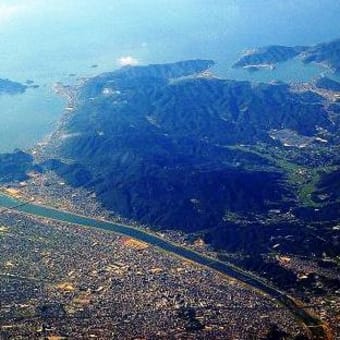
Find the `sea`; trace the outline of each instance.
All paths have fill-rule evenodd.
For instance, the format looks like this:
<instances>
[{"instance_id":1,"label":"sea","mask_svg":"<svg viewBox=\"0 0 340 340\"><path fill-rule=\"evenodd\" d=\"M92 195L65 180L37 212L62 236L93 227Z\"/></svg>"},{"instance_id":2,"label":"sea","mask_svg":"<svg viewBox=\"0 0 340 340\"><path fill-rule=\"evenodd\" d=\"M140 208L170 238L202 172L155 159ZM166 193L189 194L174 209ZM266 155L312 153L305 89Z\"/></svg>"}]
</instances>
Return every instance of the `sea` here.
<instances>
[{"instance_id":1,"label":"sea","mask_svg":"<svg viewBox=\"0 0 340 340\"><path fill-rule=\"evenodd\" d=\"M56 0L0 0L0 78L21 82L32 80L39 88L27 90L24 94L12 95L0 95L0 152L11 152L17 148L28 150L37 143L43 142L52 131L63 114L66 102L53 92L53 85L57 82L73 84L86 77L113 70L127 64L143 64L172 62L181 60L203 58L212 59L217 63L213 70L219 76L231 79L258 81L308 81L328 71L319 65L303 65L296 60L281 64L273 71L266 70L253 73L240 69L236 70L231 67L245 49L275 44L291 46L315 44L340 37L340 0L334 0Z\"/></svg>"}]
</instances>

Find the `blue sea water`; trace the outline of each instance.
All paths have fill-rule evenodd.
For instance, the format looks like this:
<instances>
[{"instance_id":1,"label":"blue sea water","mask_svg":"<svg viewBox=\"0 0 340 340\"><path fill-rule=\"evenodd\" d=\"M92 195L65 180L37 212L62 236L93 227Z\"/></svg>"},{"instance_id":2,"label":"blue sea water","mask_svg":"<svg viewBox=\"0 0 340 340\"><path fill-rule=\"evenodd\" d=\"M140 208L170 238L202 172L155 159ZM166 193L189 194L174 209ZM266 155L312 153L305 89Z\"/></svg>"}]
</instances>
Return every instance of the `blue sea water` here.
<instances>
[{"instance_id":1,"label":"blue sea water","mask_svg":"<svg viewBox=\"0 0 340 340\"><path fill-rule=\"evenodd\" d=\"M293 45L309 45L338 38L340 30L340 1L332 0L145 0L0 0L0 77L22 82L31 79L40 85L40 89L29 89L25 94L13 96L0 96L0 152L10 151L16 148L28 148L52 131L56 122L63 112L64 101L51 90L56 81L71 82L78 78L116 69L123 62L130 61L142 64L168 62L196 58L214 59L217 63L214 71L220 75L229 78L269 81L273 79L289 80L309 80L321 72L320 67L312 65L300 67L296 61L282 64L274 72L264 71L251 74L242 70L234 70L230 67L244 49L272 44ZM78 76L70 77L71 72ZM92 68L95 63L98 67Z\"/></svg>"}]
</instances>

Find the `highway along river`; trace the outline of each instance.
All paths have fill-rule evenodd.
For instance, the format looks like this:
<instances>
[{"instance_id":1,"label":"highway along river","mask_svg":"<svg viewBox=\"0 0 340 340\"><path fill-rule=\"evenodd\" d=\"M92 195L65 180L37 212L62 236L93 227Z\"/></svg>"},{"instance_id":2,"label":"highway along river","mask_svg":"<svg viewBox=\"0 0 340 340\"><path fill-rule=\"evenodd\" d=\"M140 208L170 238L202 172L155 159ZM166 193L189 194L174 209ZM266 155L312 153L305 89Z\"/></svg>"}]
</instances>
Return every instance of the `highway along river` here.
<instances>
[{"instance_id":1,"label":"highway along river","mask_svg":"<svg viewBox=\"0 0 340 340\"><path fill-rule=\"evenodd\" d=\"M248 273L230 264L225 263L176 244L131 226L105 221L79 215L49 207L24 202L0 193L0 207L7 209L15 210L32 215L36 216L79 225L82 226L106 230L125 235L144 242L170 253L191 261L197 264L205 266L238 280L261 291L274 298L286 307L301 321L307 326L315 339L328 339L326 332L325 327L320 320L310 314L290 297L284 293L271 286L259 278Z\"/></svg>"}]
</instances>

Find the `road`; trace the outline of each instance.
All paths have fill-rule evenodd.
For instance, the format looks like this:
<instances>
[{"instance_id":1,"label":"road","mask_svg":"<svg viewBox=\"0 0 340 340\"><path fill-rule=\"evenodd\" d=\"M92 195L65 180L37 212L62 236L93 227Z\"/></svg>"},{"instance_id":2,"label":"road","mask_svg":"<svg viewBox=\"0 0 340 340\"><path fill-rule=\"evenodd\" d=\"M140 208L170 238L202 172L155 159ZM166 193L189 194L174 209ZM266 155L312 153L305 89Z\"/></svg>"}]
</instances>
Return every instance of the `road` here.
<instances>
[{"instance_id":1,"label":"road","mask_svg":"<svg viewBox=\"0 0 340 340\"><path fill-rule=\"evenodd\" d=\"M319 319L309 313L297 302L291 297L267 283L261 279L235 266L197 252L193 250L171 242L141 229L132 226L100 220L60 210L50 207L24 202L7 195L0 193L0 207L7 209L11 209L39 217L47 218L61 222L76 224L81 226L95 228L110 231L133 238L159 248L169 253L183 258L192 262L209 268L240 281L266 294L275 299L290 310L296 317L308 327L310 332L315 339L330 339L327 335L326 328Z\"/></svg>"}]
</instances>

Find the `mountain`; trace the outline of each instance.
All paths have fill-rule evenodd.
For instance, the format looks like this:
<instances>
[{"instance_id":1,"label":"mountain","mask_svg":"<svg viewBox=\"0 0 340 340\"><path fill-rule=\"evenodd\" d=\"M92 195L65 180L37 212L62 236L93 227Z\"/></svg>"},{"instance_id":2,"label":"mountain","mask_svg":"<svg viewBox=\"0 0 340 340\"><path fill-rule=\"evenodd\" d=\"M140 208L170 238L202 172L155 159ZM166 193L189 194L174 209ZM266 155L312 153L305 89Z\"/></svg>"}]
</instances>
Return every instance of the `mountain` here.
<instances>
[{"instance_id":1,"label":"mountain","mask_svg":"<svg viewBox=\"0 0 340 340\"><path fill-rule=\"evenodd\" d=\"M327 77L322 77L318 79L317 80L315 84L315 85L320 88L336 92L340 92L340 83L334 80Z\"/></svg>"},{"instance_id":2,"label":"mountain","mask_svg":"<svg viewBox=\"0 0 340 340\"><path fill-rule=\"evenodd\" d=\"M8 153L0 154L0 183L4 183L14 181L23 181L27 179L27 172L28 172L36 168L33 164L33 157L29 154L19 150L17 150L12 153Z\"/></svg>"},{"instance_id":3,"label":"mountain","mask_svg":"<svg viewBox=\"0 0 340 340\"><path fill-rule=\"evenodd\" d=\"M305 187L293 181L297 169L300 155L299 148L286 151L281 142L272 137L273 131L283 131L291 139L290 131L302 138L310 138L312 149L321 150L317 138L328 137L327 148L335 141L338 128L325 105L325 99L315 92L295 92L285 83L255 84L249 82L218 79L205 72L214 62L207 60L191 60L172 64L128 67L92 78L73 90L74 110L66 115L60 127L51 140L49 149L55 160L42 164L42 168L56 170L69 184L90 188L107 209L126 217L160 228L174 228L191 232L228 225L230 216L247 217L267 214L272 210L278 209L283 213L296 208L304 203L303 191ZM325 161L323 156L312 157L312 162ZM258 148L266 146L267 152L259 152ZM334 167L332 156L326 163ZM279 149L282 154L278 159Z\"/></svg>"},{"instance_id":4,"label":"mountain","mask_svg":"<svg viewBox=\"0 0 340 340\"><path fill-rule=\"evenodd\" d=\"M36 196L58 202L62 195L72 199L71 205L83 213L95 201L95 212L99 201L110 213L147 225L155 230L167 230L164 234L176 242L193 247L198 251L212 251L220 259L254 273L307 304L329 305L323 301L335 301L334 293L339 289L340 219L339 174L340 156L338 148L340 140L340 103L337 98L336 83L323 79L309 84L255 83L214 78L208 70L214 63L209 60L190 60L173 64L127 67L91 78L74 87L58 85L58 91L69 99L68 109L47 145L35 149L34 156L18 151L0 156L0 182L11 188L26 186L17 182L27 180L28 197ZM27 179L28 171L44 172L42 181L38 181L39 175ZM337 314L333 306L327 313L335 320ZM79 189L73 191L66 183ZM181 229L184 233L170 232Z\"/></svg>"}]
</instances>

